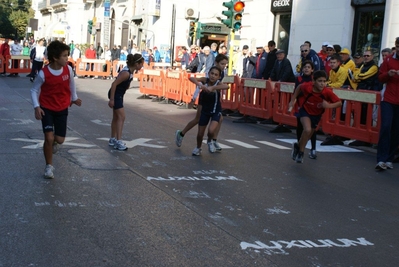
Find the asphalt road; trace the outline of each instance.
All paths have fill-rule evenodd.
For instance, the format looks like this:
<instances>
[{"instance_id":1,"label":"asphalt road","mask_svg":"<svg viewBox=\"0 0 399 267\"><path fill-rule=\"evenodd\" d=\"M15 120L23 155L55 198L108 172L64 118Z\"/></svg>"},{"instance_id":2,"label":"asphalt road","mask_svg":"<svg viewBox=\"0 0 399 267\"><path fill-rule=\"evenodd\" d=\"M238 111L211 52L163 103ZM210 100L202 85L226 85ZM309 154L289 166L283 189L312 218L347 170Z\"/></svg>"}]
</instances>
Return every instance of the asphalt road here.
<instances>
[{"instance_id":1,"label":"asphalt road","mask_svg":"<svg viewBox=\"0 0 399 267\"><path fill-rule=\"evenodd\" d=\"M77 79L78 95L84 101L81 107L73 106L69 112L67 140L54 157L55 180L43 180L45 163L41 148L43 137L40 122L35 120L30 98L30 82L26 77L12 78L0 78L0 167L0 214L0 267L17 266L396 266L399 261L397 250L399 237L397 230L399 219L399 165L394 163L394 170L375 172L376 151L372 148L352 148L345 146L318 147L318 157L315 161L306 157L303 164L295 163L290 157L291 143L295 137L295 133L268 133L275 125L233 123L237 118L225 117L219 139L223 149L221 153L210 154L205 143L201 157L192 157L191 152L195 146L196 128L185 136L182 147L178 148L174 142L174 133L195 116L195 110L179 109L174 104L163 104L146 99L137 99L140 95L137 81L125 96L126 118L123 137L129 149L123 153L108 146L112 111L107 105L107 92L112 81L107 80Z\"/></svg>"}]
</instances>

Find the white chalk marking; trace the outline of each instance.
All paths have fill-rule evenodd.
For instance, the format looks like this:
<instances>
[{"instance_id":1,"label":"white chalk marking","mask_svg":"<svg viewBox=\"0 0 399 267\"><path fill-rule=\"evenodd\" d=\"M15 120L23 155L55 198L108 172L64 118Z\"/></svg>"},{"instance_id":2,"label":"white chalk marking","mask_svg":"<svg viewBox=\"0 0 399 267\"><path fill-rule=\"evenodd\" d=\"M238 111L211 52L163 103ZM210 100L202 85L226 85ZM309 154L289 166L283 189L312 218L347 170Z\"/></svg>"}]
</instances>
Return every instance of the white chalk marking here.
<instances>
[{"instance_id":1,"label":"white chalk marking","mask_svg":"<svg viewBox=\"0 0 399 267\"><path fill-rule=\"evenodd\" d=\"M239 146L241 146L245 148L256 149L260 148L259 147L251 145L251 144L246 143L236 140L228 139L224 140L227 141L231 143L235 144Z\"/></svg>"},{"instance_id":2,"label":"white chalk marking","mask_svg":"<svg viewBox=\"0 0 399 267\"><path fill-rule=\"evenodd\" d=\"M280 149L287 150L292 149L284 146L283 146L273 143L266 141L256 141L256 142L264 144L268 146L274 147Z\"/></svg>"},{"instance_id":3,"label":"white chalk marking","mask_svg":"<svg viewBox=\"0 0 399 267\"><path fill-rule=\"evenodd\" d=\"M105 123L100 120L96 119L97 120L91 120L91 122L92 122L99 125L107 126L111 126L111 124L109 123Z\"/></svg>"},{"instance_id":4,"label":"white chalk marking","mask_svg":"<svg viewBox=\"0 0 399 267\"><path fill-rule=\"evenodd\" d=\"M316 143L316 151L319 152L364 152L361 150L355 149L353 148L340 145L325 146L321 146L322 141L317 140ZM291 144L298 141L295 139L277 139L277 140L282 142ZM311 145L310 141L309 141L306 146L307 149L311 149Z\"/></svg>"},{"instance_id":5,"label":"white chalk marking","mask_svg":"<svg viewBox=\"0 0 399 267\"><path fill-rule=\"evenodd\" d=\"M43 146L44 140L37 139L19 138L11 139L11 140L16 141L17 141L33 143L37 143L33 145L24 146L21 148L31 149L35 149L44 147ZM63 142L62 146L68 146L81 147L85 148L94 147L95 145L84 144L80 143L74 143L69 141L71 141L79 139L80 138L70 137L66 137L64 143Z\"/></svg>"},{"instance_id":6,"label":"white chalk marking","mask_svg":"<svg viewBox=\"0 0 399 267\"><path fill-rule=\"evenodd\" d=\"M141 138L137 138L139 139L134 139L130 141L122 140L126 145L126 147L131 148L132 148L136 146L141 146L153 148L166 148L166 146L155 145L151 144L149 144L145 143L154 139ZM109 141L109 138L96 138L99 140Z\"/></svg>"}]
</instances>

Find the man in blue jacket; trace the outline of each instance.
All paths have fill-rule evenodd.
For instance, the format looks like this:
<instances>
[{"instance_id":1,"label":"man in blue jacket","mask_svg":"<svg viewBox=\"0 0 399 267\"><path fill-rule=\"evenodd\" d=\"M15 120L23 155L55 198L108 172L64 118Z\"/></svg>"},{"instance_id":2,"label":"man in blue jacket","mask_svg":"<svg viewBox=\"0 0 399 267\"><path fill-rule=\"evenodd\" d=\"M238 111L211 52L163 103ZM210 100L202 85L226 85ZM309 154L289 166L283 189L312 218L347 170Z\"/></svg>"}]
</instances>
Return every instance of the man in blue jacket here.
<instances>
[{"instance_id":1,"label":"man in blue jacket","mask_svg":"<svg viewBox=\"0 0 399 267\"><path fill-rule=\"evenodd\" d=\"M258 46L257 49L257 53L254 58L250 58L251 61L254 61L255 67L252 74L252 78L258 79L262 79L263 78L263 74L265 70L267 61L267 56L268 56L266 52L262 46Z\"/></svg>"},{"instance_id":2,"label":"man in blue jacket","mask_svg":"<svg viewBox=\"0 0 399 267\"><path fill-rule=\"evenodd\" d=\"M304 43L301 47L301 62L306 62L304 61L309 60L313 62L314 66L314 72L320 70L324 70L324 64L322 60L320 58L315 50L311 49L308 43Z\"/></svg>"}]
</instances>

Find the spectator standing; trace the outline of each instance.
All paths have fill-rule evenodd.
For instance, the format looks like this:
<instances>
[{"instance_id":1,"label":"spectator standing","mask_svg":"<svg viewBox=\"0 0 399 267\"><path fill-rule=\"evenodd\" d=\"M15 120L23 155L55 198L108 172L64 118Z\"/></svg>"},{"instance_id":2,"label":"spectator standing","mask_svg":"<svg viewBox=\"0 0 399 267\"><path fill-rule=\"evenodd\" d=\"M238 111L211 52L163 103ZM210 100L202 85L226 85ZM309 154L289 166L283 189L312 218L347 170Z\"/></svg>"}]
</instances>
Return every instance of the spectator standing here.
<instances>
[{"instance_id":1,"label":"spectator standing","mask_svg":"<svg viewBox=\"0 0 399 267\"><path fill-rule=\"evenodd\" d=\"M361 53L357 53L353 56L353 60L355 64L355 71L356 71L362 66L363 62L363 55Z\"/></svg>"},{"instance_id":2,"label":"spectator standing","mask_svg":"<svg viewBox=\"0 0 399 267\"><path fill-rule=\"evenodd\" d=\"M257 53L255 55L255 59L256 59L255 63L255 67L252 74L252 78L261 79L263 78L263 74L265 70L267 58L267 54L263 47L261 46L259 46L255 49L257 49Z\"/></svg>"},{"instance_id":3,"label":"spectator standing","mask_svg":"<svg viewBox=\"0 0 399 267\"><path fill-rule=\"evenodd\" d=\"M210 48L209 46L205 46L203 49L203 53L201 54L200 55L199 61L200 61L197 71L197 72L204 73L208 73L210 69L214 64L215 62L215 58L213 53L211 53Z\"/></svg>"},{"instance_id":4,"label":"spectator standing","mask_svg":"<svg viewBox=\"0 0 399 267\"><path fill-rule=\"evenodd\" d=\"M157 47L155 45L153 49L154 61L157 62L161 62L161 55Z\"/></svg>"},{"instance_id":5,"label":"spectator standing","mask_svg":"<svg viewBox=\"0 0 399 267\"><path fill-rule=\"evenodd\" d=\"M76 44L73 51L72 55L72 59L76 62L80 57L81 59L81 52L79 44Z\"/></svg>"},{"instance_id":6,"label":"spectator standing","mask_svg":"<svg viewBox=\"0 0 399 267\"><path fill-rule=\"evenodd\" d=\"M319 58L324 62L326 59L328 55L327 54L327 48L329 44L328 42L324 42L322 45L320 52L318 54Z\"/></svg>"},{"instance_id":7,"label":"spectator standing","mask_svg":"<svg viewBox=\"0 0 399 267\"><path fill-rule=\"evenodd\" d=\"M11 52L10 50L11 55L19 56L23 54L22 53L23 48L21 45L19 40L17 38L12 45L11 43L10 49L11 47ZM19 67L20 59L11 60L13 61L13 67L14 69L18 69ZM8 75L9 77L14 76L16 77L20 75L17 73L13 73Z\"/></svg>"},{"instance_id":8,"label":"spectator standing","mask_svg":"<svg viewBox=\"0 0 399 267\"><path fill-rule=\"evenodd\" d=\"M70 54L71 56L74 52L75 47L73 39L69 45L70 49Z\"/></svg>"},{"instance_id":9,"label":"spectator standing","mask_svg":"<svg viewBox=\"0 0 399 267\"><path fill-rule=\"evenodd\" d=\"M277 59L274 65L270 75L270 79L273 81L284 82L295 82L295 76L292 69L292 66L289 60L285 56L285 51L279 49L276 53Z\"/></svg>"},{"instance_id":10,"label":"spectator standing","mask_svg":"<svg viewBox=\"0 0 399 267\"><path fill-rule=\"evenodd\" d=\"M181 68L184 70L189 66L190 60L190 55L188 54L187 47L183 46L182 48L181 46L182 51L181 62L180 60L181 64Z\"/></svg>"},{"instance_id":11,"label":"spectator standing","mask_svg":"<svg viewBox=\"0 0 399 267\"><path fill-rule=\"evenodd\" d=\"M112 58L111 51L107 45L105 45L104 50L105 48L104 55L104 59L107 61L111 62L112 60ZM107 72L110 74L110 70L107 70L107 64L104 64L103 67L103 72L109 71ZM101 77L105 80L105 79L109 79L110 77L110 75L107 76L106 76Z\"/></svg>"},{"instance_id":12,"label":"spectator standing","mask_svg":"<svg viewBox=\"0 0 399 267\"><path fill-rule=\"evenodd\" d=\"M211 50L211 52L215 58L218 54L218 50L217 52L218 44L216 43L212 43L210 48Z\"/></svg>"},{"instance_id":13,"label":"spectator standing","mask_svg":"<svg viewBox=\"0 0 399 267\"><path fill-rule=\"evenodd\" d=\"M326 51L327 55L323 63L324 63L324 67L327 75L329 76L331 68L330 65L330 60L333 54L335 53L334 46L330 44L328 44L326 48Z\"/></svg>"},{"instance_id":14,"label":"spectator standing","mask_svg":"<svg viewBox=\"0 0 399 267\"><path fill-rule=\"evenodd\" d=\"M309 60L313 62L314 66L314 71L323 70L324 70L324 66L323 62L314 50L310 48L310 47L309 43L304 43L302 47L301 48L301 62L306 62L304 61Z\"/></svg>"},{"instance_id":15,"label":"spectator standing","mask_svg":"<svg viewBox=\"0 0 399 267\"><path fill-rule=\"evenodd\" d=\"M263 73L263 78L267 80L268 79L270 78L271 72L277 59L276 52L278 51L276 48L276 43L272 40L268 42L268 46L269 52L267 57L265 69Z\"/></svg>"},{"instance_id":16,"label":"spectator standing","mask_svg":"<svg viewBox=\"0 0 399 267\"><path fill-rule=\"evenodd\" d=\"M99 59L100 59L104 51L100 43L100 42L97 43L96 52L96 58Z\"/></svg>"},{"instance_id":17,"label":"spectator standing","mask_svg":"<svg viewBox=\"0 0 399 267\"><path fill-rule=\"evenodd\" d=\"M251 51L249 51L249 49L248 45L244 45L243 48L243 54L244 56L243 61L243 65L242 78L251 78L254 71L255 67L256 58L253 56Z\"/></svg>"},{"instance_id":18,"label":"spectator standing","mask_svg":"<svg viewBox=\"0 0 399 267\"><path fill-rule=\"evenodd\" d=\"M44 45L44 40L43 38L38 41L38 42L36 46L31 50L30 54L30 58L32 62L32 67L30 75L30 80L32 83L35 79L37 73L42 69L44 60L46 59L46 48Z\"/></svg>"},{"instance_id":19,"label":"spectator standing","mask_svg":"<svg viewBox=\"0 0 399 267\"><path fill-rule=\"evenodd\" d=\"M379 140L377 150L377 164L375 169L379 170L392 169L394 157L399 144L399 52L399 36L395 40L395 46L396 50L394 54L385 58L380 68L378 78L380 82L386 84L386 88L384 94L384 98L380 105L381 111L381 127L379 133Z\"/></svg>"},{"instance_id":20,"label":"spectator standing","mask_svg":"<svg viewBox=\"0 0 399 267\"><path fill-rule=\"evenodd\" d=\"M22 52L22 55L25 56L29 56L30 54L30 48L29 43L30 42L26 41L25 40L24 45ZM24 62L24 66L25 68L29 68L30 60L25 59L23 60ZM30 77L30 74L28 74L27 77Z\"/></svg>"}]
</instances>

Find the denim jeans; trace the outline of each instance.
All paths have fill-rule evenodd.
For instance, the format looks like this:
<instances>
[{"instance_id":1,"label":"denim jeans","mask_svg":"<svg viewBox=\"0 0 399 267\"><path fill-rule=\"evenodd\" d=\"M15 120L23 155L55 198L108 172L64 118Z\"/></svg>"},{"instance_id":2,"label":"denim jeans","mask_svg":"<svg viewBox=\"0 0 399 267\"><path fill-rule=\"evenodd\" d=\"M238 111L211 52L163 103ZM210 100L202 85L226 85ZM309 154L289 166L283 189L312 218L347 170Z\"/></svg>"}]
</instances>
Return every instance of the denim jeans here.
<instances>
[{"instance_id":1,"label":"denim jeans","mask_svg":"<svg viewBox=\"0 0 399 267\"><path fill-rule=\"evenodd\" d=\"M382 101L380 105L381 111L381 125L379 135L379 139L377 151L377 162L392 162L394 158L394 154L398 147L399 143L399 105L395 105L384 101Z\"/></svg>"}]
</instances>

